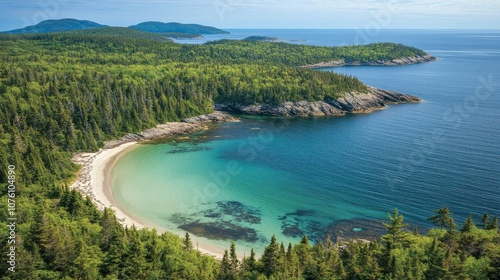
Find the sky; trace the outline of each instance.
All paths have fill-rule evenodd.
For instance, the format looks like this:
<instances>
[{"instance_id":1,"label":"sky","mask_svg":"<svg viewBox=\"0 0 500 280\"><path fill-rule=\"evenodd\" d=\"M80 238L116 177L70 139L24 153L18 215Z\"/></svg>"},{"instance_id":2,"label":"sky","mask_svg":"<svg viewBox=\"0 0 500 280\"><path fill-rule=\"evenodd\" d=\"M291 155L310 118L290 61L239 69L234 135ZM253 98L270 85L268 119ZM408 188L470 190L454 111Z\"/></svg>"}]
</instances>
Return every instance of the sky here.
<instances>
[{"instance_id":1,"label":"sky","mask_svg":"<svg viewBox=\"0 0 500 280\"><path fill-rule=\"evenodd\" d=\"M72 18L95 21L101 24L116 26L129 26L145 21L196 23L222 28L255 28L270 29L275 28L298 29L367 29L371 28L384 29L500 29L500 0L331 0L163 0L38 0L0 0L0 31L10 30L36 24L41 21L49 19Z\"/></svg>"}]
</instances>

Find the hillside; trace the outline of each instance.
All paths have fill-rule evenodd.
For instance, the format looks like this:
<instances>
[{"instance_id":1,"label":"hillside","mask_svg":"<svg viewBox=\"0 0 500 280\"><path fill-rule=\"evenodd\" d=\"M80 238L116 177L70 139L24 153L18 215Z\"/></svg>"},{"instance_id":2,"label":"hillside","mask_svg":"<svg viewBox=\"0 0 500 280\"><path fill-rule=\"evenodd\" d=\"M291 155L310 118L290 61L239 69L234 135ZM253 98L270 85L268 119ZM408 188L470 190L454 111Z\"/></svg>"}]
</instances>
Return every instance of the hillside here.
<instances>
[{"instance_id":1,"label":"hillside","mask_svg":"<svg viewBox=\"0 0 500 280\"><path fill-rule=\"evenodd\" d=\"M230 34L227 32L213 27L194 24L183 24L174 22L168 23L149 21L130 26L129 29L151 33L164 33L170 37L189 38L201 36L203 34ZM74 31L95 28L108 27L92 21L72 19L66 18L68 19L46 20L35 25L13 30L1 32L0 33L17 34L35 34L55 32ZM102 30L96 30L87 34L102 34L107 33L108 35L131 35L134 37L143 37L147 40L148 36L129 32L124 34L125 30L123 29L104 29ZM154 40L158 40L159 37L150 36ZM194 36L191 36L182 34L189 34Z\"/></svg>"},{"instance_id":2,"label":"hillside","mask_svg":"<svg viewBox=\"0 0 500 280\"><path fill-rule=\"evenodd\" d=\"M1 33L20 34L33 34L53 32L59 32L66 31L79 30L91 28L103 27L106 26L94 22L85 20L69 19L61 19L57 20L49 20L43 21L35 25L29 26L19 29L7 31Z\"/></svg>"},{"instance_id":3,"label":"hillside","mask_svg":"<svg viewBox=\"0 0 500 280\"><path fill-rule=\"evenodd\" d=\"M176 33L199 34L205 35L208 34L230 34L227 32L213 27L194 24L183 24L174 22L166 23L160 22L150 21L148 22L143 22L136 25L129 26L129 28L148 32L157 33Z\"/></svg>"},{"instance_id":4,"label":"hillside","mask_svg":"<svg viewBox=\"0 0 500 280\"><path fill-rule=\"evenodd\" d=\"M129 28L123 27L101 27L97 28L93 28L74 31L67 31L76 34L100 36L122 37L138 39L144 39L157 41L164 42L173 42L168 37L162 34L159 34L141 31Z\"/></svg>"}]
</instances>

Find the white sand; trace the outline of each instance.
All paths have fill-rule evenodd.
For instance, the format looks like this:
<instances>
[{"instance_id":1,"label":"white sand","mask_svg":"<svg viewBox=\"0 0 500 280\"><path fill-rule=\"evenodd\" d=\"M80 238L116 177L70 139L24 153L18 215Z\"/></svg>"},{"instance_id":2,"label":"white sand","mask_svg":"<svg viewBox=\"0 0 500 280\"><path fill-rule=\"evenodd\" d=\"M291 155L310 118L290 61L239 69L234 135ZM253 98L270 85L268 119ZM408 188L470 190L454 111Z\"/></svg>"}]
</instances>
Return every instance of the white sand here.
<instances>
[{"instance_id":1,"label":"white sand","mask_svg":"<svg viewBox=\"0 0 500 280\"><path fill-rule=\"evenodd\" d=\"M116 212L116 216L123 225L130 227L134 225L138 228L145 227L142 223L135 221L127 215L118 207L116 207L116 203L106 196L105 189L110 187L105 185L105 181L109 174L105 174L107 164L112 160L114 161L116 155L128 148L137 143L138 142L130 142L111 149L102 149L96 153L91 153L79 154L74 157L73 161L83 166L82 169L78 177L71 186L78 189L81 193L90 197L101 211L106 207L111 208Z\"/></svg>"},{"instance_id":2,"label":"white sand","mask_svg":"<svg viewBox=\"0 0 500 280\"><path fill-rule=\"evenodd\" d=\"M134 224L136 228L155 228L155 226L151 225L128 213L117 204L113 197L111 190L111 183L110 172L119 153L129 148L131 148L138 142L129 142L110 149L102 149L95 153L85 153L74 155L73 162L80 164L82 168L76 180L70 187L79 190L83 195L91 198L91 199L101 211L105 208L110 208L114 210L117 218L124 226L130 227ZM196 237L192 236L193 245L201 252L214 257L218 259L222 259L224 248L218 248L212 245L198 241ZM165 231L157 229L160 233Z\"/></svg>"}]
</instances>

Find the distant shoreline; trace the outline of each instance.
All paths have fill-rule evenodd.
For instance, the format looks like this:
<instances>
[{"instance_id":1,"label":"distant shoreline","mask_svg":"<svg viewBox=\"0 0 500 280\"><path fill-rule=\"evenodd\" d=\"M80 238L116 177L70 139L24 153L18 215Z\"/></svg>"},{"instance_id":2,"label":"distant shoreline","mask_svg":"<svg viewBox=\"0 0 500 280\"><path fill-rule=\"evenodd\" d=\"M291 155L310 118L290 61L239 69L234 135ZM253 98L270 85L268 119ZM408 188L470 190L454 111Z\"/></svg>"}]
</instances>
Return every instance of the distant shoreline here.
<instances>
[{"instance_id":1,"label":"distant shoreline","mask_svg":"<svg viewBox=\"0 0 500 280\"><path fill-rule=\"evenodd\" d=\"M300 66L303 68L317 69L334 67L349 66L396 66L416 64L421 63L425 63L437 60L437 58L430 55L425 55L423 56L419 56L405 57L392 60L384 60L372 62L367 63L358 61L350 62L346 62L343 60L335 60L326 62L322 62Z\"/></svg>"}]
</instances>

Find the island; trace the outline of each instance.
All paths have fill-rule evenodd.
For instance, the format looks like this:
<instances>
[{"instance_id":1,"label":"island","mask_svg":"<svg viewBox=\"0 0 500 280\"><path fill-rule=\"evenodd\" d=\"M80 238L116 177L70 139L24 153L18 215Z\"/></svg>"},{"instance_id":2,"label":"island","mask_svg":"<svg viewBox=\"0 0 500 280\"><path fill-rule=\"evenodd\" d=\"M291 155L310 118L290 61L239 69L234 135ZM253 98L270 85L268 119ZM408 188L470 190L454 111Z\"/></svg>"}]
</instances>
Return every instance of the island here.
<instances>
[{"instance_id":1,"label":"island","mask_svg":"<svg viewBox=\"0 0 500 280\"><path fill-rule=\"evenodd\" d=\"M64 18L66 19L50 20L46 20L39 23L35 25L27 26L23 28L6 31L0 33L19 34L34 34L54 32L73 31L93 28L106 27L106 25L102 25L93 21L72 19L70 18Z\"/></svg>"},{"instance_id":2,"label":"island","mask_svg":"<svg viewBox=\"0 0 500 280\"><path fill-rule=\"evenodd\" d=\"M200 25L196 24L185 24L174 22L164 23L162 22L151 21L147 22L143 22L135 25L129 26L129 28L148 32L159 33L171 33L198 34L229 34L229 32L213 27Z\"/></svg>"},{"instance_id":3,"label":"island","mask_svg":"<svg viewBox=\"0 0 500 280\"><path fill-rule=\"evenodd\" d=\"M179 37L187 38L198 37L204 34L229 34L229 32L214 27L195 24L185 24L174 22L165 23L161 22L149 21L126 27L121 27L122 31L114 35L127 36L129 35L122 33L124 28L150 33L157 33L162 34L168 37ZM57 19L45 20L35 25L28 26L23 28L0 32L0 33L15 34L38 34L55 32L74 31L89 29L109 27L107 25L103 25L92 21L67 18L64 19ZM112 33L113 29L108 29L107 31L110 36ZM113 31L120 31L116 29Z\"/></svg>"},{"instance_id":4,"label":"island","mask_svg":"<svg viewBox=\"0 0 500 280\"><path fill-rule=\"evenodd\" d=\"M262 36L250 36L245 38L242 40L249 41L262 41L273 42L277 42L282 41L281 39L276 37Z\"/></svg>"}]
</instances>

